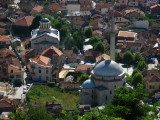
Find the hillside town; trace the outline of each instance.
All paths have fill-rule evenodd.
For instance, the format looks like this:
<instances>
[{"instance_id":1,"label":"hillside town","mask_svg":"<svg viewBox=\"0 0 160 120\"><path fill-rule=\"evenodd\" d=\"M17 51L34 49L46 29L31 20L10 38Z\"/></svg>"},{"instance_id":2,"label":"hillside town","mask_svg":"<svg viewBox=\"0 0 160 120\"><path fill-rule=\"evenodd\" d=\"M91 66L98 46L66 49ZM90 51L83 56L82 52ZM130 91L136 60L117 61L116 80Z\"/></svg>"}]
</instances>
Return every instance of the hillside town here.
<instances>
[{"instance_id":1,"label":"hillside town","mask_svg":"<svg viewBox=\"0 0 160 120\"><path fill-rule=\"evenodd\" d=\"M96 120L160 120L160 0L67 0L0 0L0 119L5 120Z\"/></svg>"}]
</instances>

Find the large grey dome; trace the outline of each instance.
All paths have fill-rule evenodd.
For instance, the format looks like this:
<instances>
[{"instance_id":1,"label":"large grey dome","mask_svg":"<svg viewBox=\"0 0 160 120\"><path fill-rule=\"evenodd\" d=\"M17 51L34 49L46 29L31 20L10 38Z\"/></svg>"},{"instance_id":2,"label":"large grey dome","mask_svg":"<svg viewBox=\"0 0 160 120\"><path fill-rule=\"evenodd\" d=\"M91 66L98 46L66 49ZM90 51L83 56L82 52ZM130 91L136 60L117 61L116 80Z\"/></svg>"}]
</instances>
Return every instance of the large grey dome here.
<instances>
[{"instance_id":1,"label":"large grey dome","mask_svg":"<svg viewBox=\"0 0 160 120\"><path fill-rule=\"evenodd\" d=\"M96 76L113 77L115 77L121 75L123 72L123 70L121 66L117 63L113 61L109 60L105 60L96 65L93 71L93 74Z\"/></svg>"}]
</instances>

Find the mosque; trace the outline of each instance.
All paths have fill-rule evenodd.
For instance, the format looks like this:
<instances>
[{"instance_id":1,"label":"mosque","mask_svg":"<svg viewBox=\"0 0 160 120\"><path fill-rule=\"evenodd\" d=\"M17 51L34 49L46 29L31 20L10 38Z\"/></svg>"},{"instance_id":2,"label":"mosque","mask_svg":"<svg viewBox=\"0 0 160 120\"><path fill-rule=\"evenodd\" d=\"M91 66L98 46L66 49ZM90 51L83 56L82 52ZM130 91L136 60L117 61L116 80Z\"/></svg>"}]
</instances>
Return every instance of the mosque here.
<instances>
[{"instance_id":1,"label":"mosque","mask_svg":"<svg viewBox=\"0 0 160 120\"><path fill-rule=\"evenodd\" d=\"M126 80L125 73L122 68L119 64L115 62L115 37L114 22L114 18L112 15L112 19L111 36L111 42L110 46L111 60L106 60L102 61L95 66L91 73L91 77L90 79L83 82L79 91L79 104L82 105L101 106L110 101L111 101L112 97L112 96L114 93L114 89L125 85L126 84Z\"/></svg>"}]
</instances>

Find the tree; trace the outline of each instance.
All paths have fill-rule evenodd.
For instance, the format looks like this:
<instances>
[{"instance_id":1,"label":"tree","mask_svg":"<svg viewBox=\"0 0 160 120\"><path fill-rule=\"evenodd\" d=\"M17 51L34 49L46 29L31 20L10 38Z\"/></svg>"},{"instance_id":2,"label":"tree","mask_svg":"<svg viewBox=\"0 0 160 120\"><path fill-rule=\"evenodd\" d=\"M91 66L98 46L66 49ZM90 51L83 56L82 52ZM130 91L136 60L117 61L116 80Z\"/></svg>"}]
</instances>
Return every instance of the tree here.
<instances>
[{"instance_id":1,"label":"tree","mask_svg":"<svg viewBox=\"0 0 160 120\"><path fill-rule=\"evenodd\" d=\"M83 50L84 42L85 42L84 33L81 31L77 31L79 32L74 32L73 35L73 43L75 47L76 45L79 50Z\"/></svg>"},{"instance_id":2,"label":"tree","mask_svg":"<svg viewBox=\"0 0 160 120\"><path fill-rule=\"evenodd\" d=\"M138 64L137 69L141 71L148 68L148 66L146 62L144 61L140 61Z\"/></svg>"},{"instance_id":3,"label":"tree","mask_svg":"<svg viewBox=\"0 0 160 120\"><path fill-rule=\"evenodd\" d=\"M42 17L39 15L37 15L33 20L31 26L30 25L30 30L32 30L38 28L40 26L40 22L38 21L40 21Z\"/></svg>"},{"instance_id":4,"label":"tree","mask_svg":"<svg viewBox=\"0 0 160 120\"><path fill-rule=\"evenodd\" d=\"M143 77L144 76L140 73L135 73L135 74L132 79L132 85L136 87L138 83L142 83Z\"/></svg>"},{"instance_id":5,"label":"tree","mask_svg":"<svg viewBox=\"0 0 160 120\"><path fill-rule=\"evenodd\" d=\"M120 62L121 60L121 56L120 52L116 51L115 52L115 58L116 62Z\"/></svg>"},{"instance_id":6,"label":"tree","mask_svg":"<svg viewBox=\"0 0 160 120\"><path fill-rule=\"evenodd\" d=\"M147 98L148 97L148 93L145 89L144 90L142 85L138 85L136 89L132 89L128 88L121 86L123 87L117 88L115 90L115 94L113 96L113 100L112 98L111 103L107 104L103 112L109 116L117 117L121 117L122 119L129 120L136 120L146 116L147 115L149 110L150 110L150 107L147 105L140 104L140 100L143 100Z\"/></svg>"},{"instance_id":7,"label":"tree","mask_svg":"<svg viewBox=\"0 0 160 120\"><path fill-rule=\"evenodd\" d=\"M83 74L80 76L79 83L83 84L82 83L86 80L89 79L89 75L87 74Z\"/></svg>"},{"instance_id":8,"label":"tree","mask_svg":"<svg viewBox=\"0 0 160 120\"><path fill-rule=\"evenodd\" d=\"M44 1L43 4L43 5L46 9L50 4L50 2L48 1Z\"/></svg>"},{"instance_id":9,"label":"tree","mask_svg":"<svg viewBox=\"0 0 160 120\"><path fill-rule=\"evenodd\" d=\"M64 41L64 45L66 50L71 50L72 48L72 39L70 35L70 33L67 33Z\"/></svg>"},{"instance_id":10,"label":"tree","mask_svg":"<svg viewBox=\"0 0 160 120\"><path fill-rule=\"evenodd\" d=\"M99 52L104 53L105 48L104 47L103 43L101 42L97 42L99 43L95 43L93 47L94 50Z\"/></svg>"},{"instance_id":11,"label":"tree","mask_svg":"<svg viewBox=\"0 0 160 120\"><path fill-rule=\"evenodd\" d=\"M123 62L127 64L131 64L132 60L133 62L133 57L131 52L130 51L126 51L123 55Z\"/></svg>"},{"instance_id":12,"label":"tree","mask_svg":"<svg viewBox=\"0 0 160 120\"><path fill-rule=\"evenodd\" d=\"M139 73L138 69L134 69L134 70L131 76L132 77L137 73Z\"/></svg>"},{"instance_id":13,"label":"tree","mask_svg":"<svg viewBox=\"0 0 160 120\"><path fill-rule=\"evenodd\" d=\"M77 46L74 46L73 48L73 52L77 54L79 50Z\"/></svg>"},{"instance_id":14,"label":"tree","mask_svg":"<svg viewBox=\"0 0 160 120\"><path fill-rule=\"evenodd\" d=\"M85 32L85 36L86 38L90 38L92 35L92 31L93 33L92 27L91 29L90 27L86 29Z\"/></svg>"},{"instance_id":15,"label":"tree","mask_svg":"<svg viewBox=\"0 0 160 120\"><path fill-rule=\"evenodd\" d=\"M143 60L144 60L144 59L140 53L138 52L137 51L134 55L134 63L136 64Z\"/></svg>"},{"instance_id":16,"label":"tree","mask_svg":"<svg viewBox=\"0 0 160 120\"><path fill-rule=\"evenodd\" d=\"M89 42L92 46L93 45L96 43L101 42L101 39L96 36L93 37L92 36L89 40Z\"/></svg>"}]
</instances>

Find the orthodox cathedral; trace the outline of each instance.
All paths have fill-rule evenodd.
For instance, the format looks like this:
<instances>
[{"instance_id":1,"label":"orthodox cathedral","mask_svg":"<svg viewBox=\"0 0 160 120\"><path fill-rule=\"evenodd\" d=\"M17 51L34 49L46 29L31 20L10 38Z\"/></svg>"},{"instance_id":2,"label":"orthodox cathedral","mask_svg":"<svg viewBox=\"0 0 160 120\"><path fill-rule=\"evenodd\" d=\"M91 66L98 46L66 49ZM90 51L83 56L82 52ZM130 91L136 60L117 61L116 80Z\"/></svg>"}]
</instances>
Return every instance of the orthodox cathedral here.
<instances>
[{"instance_id":1,"label":"orthodox cathedral","mask_svg":"<svg viewBox=\"0 0 160 120\"><path fill-rule=\"evenodd\" d=\"M44 18L40 20L40 24L39 28L32 30L31 35L31 47L33 50L34 48L36 52L42 52L53 45L53 46L58 47L59 45L60 39L60 35L58 30L57 29L53 29L50 25L50 20L46 18Z\"/></svg>"}]
</instances>

